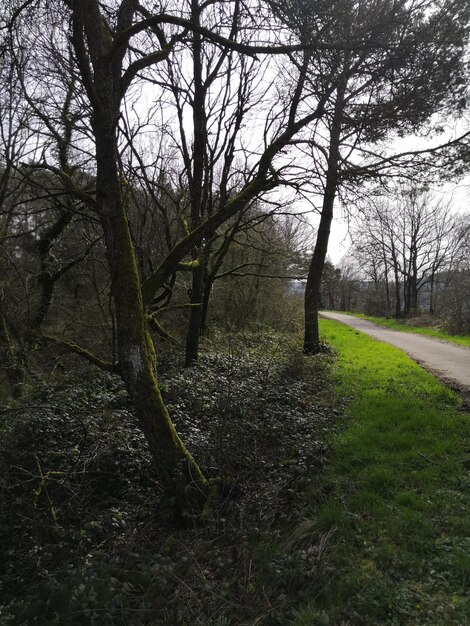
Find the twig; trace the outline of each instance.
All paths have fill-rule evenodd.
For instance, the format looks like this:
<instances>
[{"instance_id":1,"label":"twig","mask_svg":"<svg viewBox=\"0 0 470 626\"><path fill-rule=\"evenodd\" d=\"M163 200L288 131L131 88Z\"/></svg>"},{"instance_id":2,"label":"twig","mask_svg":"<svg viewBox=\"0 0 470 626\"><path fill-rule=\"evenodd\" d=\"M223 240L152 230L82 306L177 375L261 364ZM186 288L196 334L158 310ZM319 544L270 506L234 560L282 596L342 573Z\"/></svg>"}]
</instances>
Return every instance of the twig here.
<instances>
[{"instance_id":1,"label":"twig","mask_svg":"<svg viewBox=\"0 0 470 626\"><path fill-rule=\"evenodd\" d=\"M442 466L442 463L440 463L431 459L422 453L418 453L418 455L425 459L425 460L431 464L438 465L438 466Z\"/></svg>"}]
</instances>

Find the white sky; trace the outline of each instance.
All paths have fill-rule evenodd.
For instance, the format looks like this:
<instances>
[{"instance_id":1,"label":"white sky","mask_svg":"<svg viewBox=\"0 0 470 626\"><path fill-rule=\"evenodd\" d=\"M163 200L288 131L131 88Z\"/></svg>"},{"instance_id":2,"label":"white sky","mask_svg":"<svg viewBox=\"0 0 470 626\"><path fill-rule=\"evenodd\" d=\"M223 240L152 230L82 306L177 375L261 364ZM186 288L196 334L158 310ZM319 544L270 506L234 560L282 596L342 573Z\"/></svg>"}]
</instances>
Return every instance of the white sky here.
<instances>
[{"instance_id":1,"label":"white sky","mask_svg":"<svg viewBox=\"0 0 470 626\"><path fill-rule=\"evenodd\" d=\"M410 150L424 149L443 144L448 141L458 138L467 131L470 126L470 120L467 114L457 118L450 117L446 119L442 114L434 116L430 123L430 128L434 125L441 127L442 132L423 136L418 135L395 138L389 145L396 154ZM456 182L452 182L431 186L431 190L435 193L436 197L451 201L451 210L458 213L470 212L470 174ZM335 265L339 264L342 258L347 252L351 242L349 237L347 219L343 218L344 212L336 202L335 215L331 230L328 256Z\"/></svg>"},{"instance_id":2,"label":"white sky","mask_svg":"<svg viewBox=\"0 0 470 626\"><path fill-rule=\"evenodd\" d=\"M347 253L350 243L347 220L342 215L341 207L335 206L336 215L333 220L330 237L328 256L335 265L338 265L345 254ZM452 210L458 213L470 212L470 175L456 183L447 183L439 187L436 186L433 190L437 197L441 196L452 201Z\"/></svg>"}]
</instances>

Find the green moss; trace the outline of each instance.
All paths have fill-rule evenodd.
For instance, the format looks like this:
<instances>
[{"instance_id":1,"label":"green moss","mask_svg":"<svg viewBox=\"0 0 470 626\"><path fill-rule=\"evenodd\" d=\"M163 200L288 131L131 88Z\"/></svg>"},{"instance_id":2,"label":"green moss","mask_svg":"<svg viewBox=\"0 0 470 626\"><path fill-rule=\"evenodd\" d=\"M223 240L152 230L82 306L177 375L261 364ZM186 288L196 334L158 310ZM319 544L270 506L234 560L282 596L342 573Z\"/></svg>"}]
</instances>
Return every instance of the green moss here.
<instances>
[{"instance_id":1,"label":"green moss","mask_svg":"<svg viewBox=\"0 0 470 626\"><path fill-rule=\"evenodd\" d=\"M207 522L211 517L224 498L233 486L233 479L222 477L207 480L208 494L201 516L202 521Z\"/></svg>"}]
</instances>

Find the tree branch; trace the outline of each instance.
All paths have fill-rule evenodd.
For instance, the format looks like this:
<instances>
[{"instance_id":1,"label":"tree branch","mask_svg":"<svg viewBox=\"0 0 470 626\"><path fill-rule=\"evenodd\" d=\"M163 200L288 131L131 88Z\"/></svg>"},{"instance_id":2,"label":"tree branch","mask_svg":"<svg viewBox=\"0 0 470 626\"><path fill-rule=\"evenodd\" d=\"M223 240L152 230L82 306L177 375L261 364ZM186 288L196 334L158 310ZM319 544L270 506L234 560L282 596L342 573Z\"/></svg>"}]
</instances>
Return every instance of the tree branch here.
<instances>
[{"instance_id":1,"label":"tree branch","mask_svg":"<svg viewBox=\"0 0 470 626\"><path fill-rule=\"evenodd\" d=\"M119 364L109 362L102 359L93 354L89 351L73 342L55 337L45 334L40 334L39 338L60 346L84 358L94 365L107 372L119 374L120 370Z\"/></svg>"}]
</instances>

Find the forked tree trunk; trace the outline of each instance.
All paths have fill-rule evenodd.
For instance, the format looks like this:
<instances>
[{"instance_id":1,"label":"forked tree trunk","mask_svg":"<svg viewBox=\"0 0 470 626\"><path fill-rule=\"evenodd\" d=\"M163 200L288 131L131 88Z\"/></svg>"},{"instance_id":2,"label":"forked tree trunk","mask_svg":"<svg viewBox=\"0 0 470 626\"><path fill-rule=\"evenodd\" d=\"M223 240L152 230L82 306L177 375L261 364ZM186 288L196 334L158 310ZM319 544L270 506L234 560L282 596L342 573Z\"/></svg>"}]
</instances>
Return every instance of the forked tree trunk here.
<instances>
[{"instance_id":1,"label":"forked tree trunk","mask_svg":"<svg viewBox=\"0 0 470 626\"><path fill-rule=\"evenodd\" d=\"M97 207L105 238L107 255L111 276L111 288L116 310L118 354L121 374L141 427L146 437L164 491L175 499L177 510L180 514L200 514L207 497L207 482L198 466L183 444L175 429L165 405L158 384L154 346L148 330L146 311L143 303L141 282L127 216L121 194L117 161L117 147L113 117L109 115L97 119L94 124L96 141L97 181Z\"/></svg>"},{"instance_id":2,"label":"forked tree trunk","mask_svg":"<svg viewBox=\"0 0 470 626\"><path fill-rule=\"evenodd\" d=\"M158 383L154 346L148 330L146 312L143 301L141 280L138 271L135 252L121 190L118 166L117 129L123 92L122 64L125 48L114 50L114 54L109 54L114 41L104 24L99 5L95 0L82 0L73 4L73 33L72 40L81 74L93 111L91 120L96 146L96 207L103 230L111 279L111 289L116 311L117 339L120 371L141 427L146 437L164 491L173 498L180 513L200 513L207 498L208 483L176 432L162 398ZM121 4L118 19L118 28L122 33L131 26L137 3L127 2Z\"/></svg>"}]
</instances>

